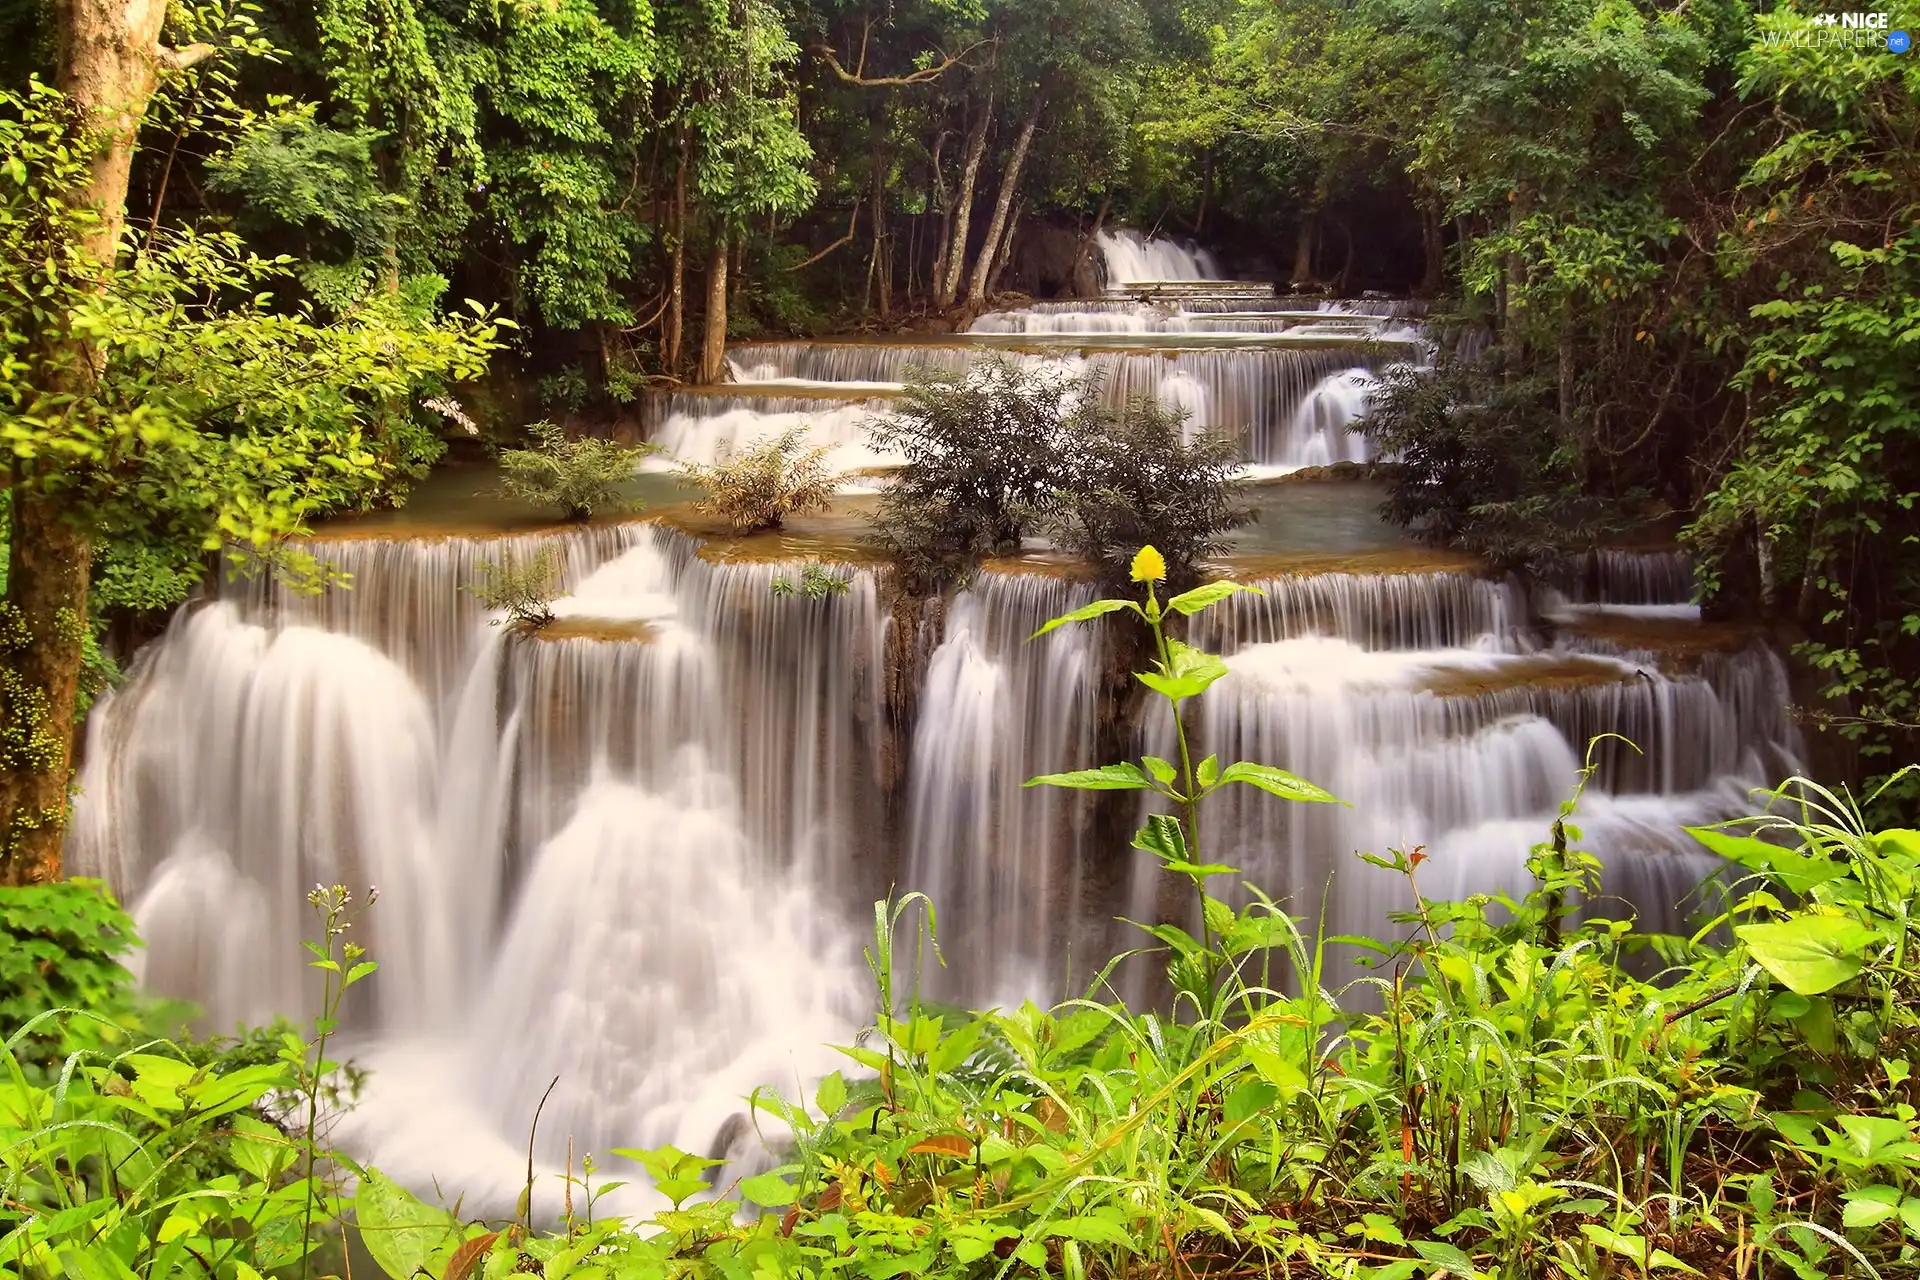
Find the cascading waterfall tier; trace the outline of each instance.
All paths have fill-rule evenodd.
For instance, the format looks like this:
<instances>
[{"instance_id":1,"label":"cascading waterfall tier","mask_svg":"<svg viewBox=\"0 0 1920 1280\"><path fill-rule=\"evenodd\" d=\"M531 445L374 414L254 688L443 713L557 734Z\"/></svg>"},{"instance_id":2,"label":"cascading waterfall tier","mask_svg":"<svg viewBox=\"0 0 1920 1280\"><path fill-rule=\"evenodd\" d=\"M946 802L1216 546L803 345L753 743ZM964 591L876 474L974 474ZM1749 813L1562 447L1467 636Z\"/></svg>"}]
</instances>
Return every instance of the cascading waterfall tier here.
<instances>
[{"instance_id":1,"label":"cascading waterfall tier","mask_svg":"<svg viewBox=\"0 0 1920 1280\"><path fill-rule=\"evenodd\" d=\"M74 870L106 875L131 905L145 942L145 978L157 988L201 1003L212 1028L314 1009L296 939L312 933L303 898L315 883L381 890L354 933L383 967L349 1020L354 1056L376 1070L367 1097L347 1125L357 1149L396 1172L436 1173L481 1204L510 1207L524 1174L510 1158L548 1081L559 1076L541 1154L557 1161L569 1137L588 1150L622 1142L713 1148L751 1089L823 1072L821 1044L852 1034L862 1005L850 925L885 887L878 696L885 630L871 575L855 570L845 593L823 602L776 595L777 564L708 562L694 540L654 524L627 524L494 539L318 541L316 555L353 575L354 588L307 598L258 587L186 609L91 717L83 790L67 852ZM558 559L569 594L554 603L560 620L538 636L503 631L466 589L479 563L545 551Z\"/></svg>"},{"instance_id":2,"label":"cascading waterfall tier","mask_svg":"<svg viewBox=\"0 0 1920 1280\"><path fill-rule=\"evenodd\" d=\"M1185 413L1191 430L1216 430L1239 440L1247 463L1270 472L1368 459L1366 440L1350 429L1369 412L1375 373L1388 364L1428 358L1417 305L1397 300L1307 301L1277 297L1265 283L1218 279L1220 269L1206 251L1122 229L1099 236L1110 292L1103 298L1039 303L978 316L968 333L912 340L739 343L728 352L729 382L713 393L661 392L642 414L649 436L667 459L708 463L790 430L801 430L840 471L866 471L897 465L902 460L871 448L866 427L914 369L954 373L996 354L1026 363L1057 362L1100 378L1108 402L1117 406L1144 395Z\"/></svg>"}]
</instances>

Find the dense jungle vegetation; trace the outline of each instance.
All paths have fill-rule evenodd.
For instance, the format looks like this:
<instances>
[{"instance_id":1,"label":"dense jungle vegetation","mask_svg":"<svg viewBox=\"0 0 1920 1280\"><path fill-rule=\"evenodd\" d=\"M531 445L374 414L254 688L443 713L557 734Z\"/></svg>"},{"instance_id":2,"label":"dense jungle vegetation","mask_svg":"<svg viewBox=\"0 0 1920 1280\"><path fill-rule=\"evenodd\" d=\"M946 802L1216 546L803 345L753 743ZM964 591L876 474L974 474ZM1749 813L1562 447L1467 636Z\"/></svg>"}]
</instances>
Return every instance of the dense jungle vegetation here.
<instances>
[{"instance_id":1,"label":"dense jungle vegetation","mask_svg":"<svg viewBox=\"0 0 1920 1280\"><path fill-rule=\"evenodd\" d=\"M0 710L0 1275L248 1279L334 1270L343 1229L391 1276L1121 1276L1920 1276L1920 1142L1913 1075L1920 834L1888 823L1913 803L1920 601L1920 56L1816 25L1811 9L1738 0L1166 0L0 0L0 431L8 462ZM1158 1013L1093 999L972 1016L916 1004L900 903L876 912L876 1028L811 1096L755 1099L788 1162L706 1196L708 1160L663 1148L528 1189L516 1221L468 1223L326 1148L324 1114L351 1094L351 1071L327 1060L345 988L379 976L346 938L350 894L315 891L326 1016L217 1045L167 1037L178 1015L143 1005L120 968L131 926L96 886L56 881L77 723L127 647L220 561L303 581L322 574L291 538L325 514L394 503L453 446L518 443L534 421L604 436L650 384L718 379L728 337L960 325L1000 293L1086 293L1098 284L1090 233L1117 224L1206 239L1239 271L1311 294L1381 289L1433 297L1443 356L1429 374L1394 376L1368 429L1401 463L1389 511L1421 536L1519 566L1656 522L1684 531L1709 609L1775 623L1812 672L1809 712L1860 748L1861 799L1796 782L1775 815L1699 837L1733 866L1693 937L1650 937L1576 909L1598 898L1598 864L1563 820L1535 851L1529 895L1447 904L1418 893L1419 850L1376 851L1407 883L1398 938L1330 939L1266 901L1239 909L1214 896L1197 816L1210 792L1250 784L1289 804L1333 799L1264 763L1145 759L1039 782L1160 793L1180 816L1153 819L1135 846L1192 885L1197 933L1154 924L1177 1001ZM1237 590L1185 576L1218 522L1153 493L1048 514L1129 589L1085 613L1148 628L1146 685L1178 708L1224 669L1166 627ZM595 1196L637 1167L671 1205L644 1225L594 1214ZM766 523L764 491L714 482L708 499L737 523ZM1322 982L1329 947L1372 955L1374 978L1346 991ZM1112 546L1158 535L1174 557L1125 561ZM538 565L492 589L536 601ZM1213 491L1221 459L1202 453L1196 489Z\"/></svg>"}]
</instances>

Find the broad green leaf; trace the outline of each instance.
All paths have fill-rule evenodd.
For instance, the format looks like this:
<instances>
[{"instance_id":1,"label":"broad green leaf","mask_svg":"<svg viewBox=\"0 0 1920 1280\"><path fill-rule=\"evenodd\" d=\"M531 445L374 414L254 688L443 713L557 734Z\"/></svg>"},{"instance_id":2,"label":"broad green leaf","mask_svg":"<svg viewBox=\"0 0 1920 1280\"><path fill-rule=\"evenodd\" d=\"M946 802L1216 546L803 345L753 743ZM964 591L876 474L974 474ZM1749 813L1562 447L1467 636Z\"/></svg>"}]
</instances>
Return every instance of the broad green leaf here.
<instances>
[{"instance_id":1,"label":"broad green leaf","mask_svg":"<svg viewBox=\"0 0 1920 1280\"><path fill-rule=\"evenodd\" d=\"M739 1185L740 1193L746 1200L766 1208L781 1208L791 1204L797 1199L797 1187L777 1174L772 1172L742 1179Z\"/></svg>"},{"instance_id":2,"label":"broad green leaf","mask_svg":"<svg viewBox=\"0 0 1920 1280\"><path fill-rule=\"evenodd\" d=\"M1227 1095L1222 1108L1223 1118L1227 1124L1236 1124L1261 1112L1274 1103L1279 1098L1279 1090L1277 1086L1264 1080L1250 1080L1240 1085Z\"/></svg>"},{"instance_id":3,"label":"broad green leaf","mask_svg":"<svg viewBox=\"0 0 1920 1280\"><path fill-rule=\"evenodd\" d=\"M1823 857L1811 857L1769 842L1711 827L1688 827L1687 832L1709 850L1735 864L1771 877L1794 894L1804 896L1820 884L1847 875L1850 869L1848 863Z\"/></svg>"},{"instance_id":4,"label":"broad green leaf","mask_svg":"<svg viewBox=\"0 0 1920 1280\"><path fill-rule=\"evenodd\" d=\"M1177 769L1170 762L1158 757L1146 756L1142 761L1148 771L1156 781L1163 785L1170 784L1178 775Z\"/></svg>"},{"instance_id":5,"label":"broad green leaf","mask_svg":"<svg viewBox=\"0 0 1920 1280\"><path fill-rule=\"evenodd\" d=\"M1892 1218L1898 1213L1902 1196L1896 1187L1876 1185L1845 1193L1842 1198L1844 1202L1842 1218L1843 1225L1850 1228L1862 1228L1875 1226Z\"/></svg>"},{"instance_id":6,"label":"broad green leaf","mask_svg":"<svg viewBox=\"0 0 1920 1280\"><path fill-rule=\"evenodd\" d=\"M1411 1242L1411 1247L1425 1260L1446 1274L1458 1277L1462 1280L1480 1280L1482 1273L1475 1268L1469 1255L1456 1246L1438 1241L1416 1240Z\"/></svg>"},{"instance_id":7,"label":"broad green leaf","mask_svg":"<svg viewBox=\"0 0 1920 1280\"><path fill-rule=\"evenodd\" d=\"M1759 965L1790 990L1802 995L1819 995L1855 977L1865 965L1867 947L1879 939L1877 932L1854 919L1835 915L1801 915L1782 922L1739 926L1735 931Z\"/></svg>"},{"instance_id":8,"label":"broad green leaf","mask_svg":"<svg viewBox=\"0 0 1920 1280\"><path fill-rule=\"evenodd\" d=\"M1030 636L1029 640L1038 638L1066 624L1091 620L1107 614L1126 609L1140 612L1139 606L1130 601L1117 599L1101 599L1050 620Z\"/></svg>"},{"instance_id":9,"label":"broad green leaf","mask_svg":"<svg viewBox=\"0 0 1920 1280\"><path fill-rule=\"evenodd\" d=\"M392 1280L411 1280L444 1245L457 1244L462 1234L458 1220L444 1210L424 1203L386 1176L369 1168L362 1177L353 1200L355 1223L367 1251Z\"/></svg>"},{"instance_id":10,"label":"broad green leaf","mask_svg":"<svg viewBox=\"0 0 1920 1280\"><path fill-rule=\"evenodd\" d=\"M1217 755L1209 754L1199 765L1196 772L1197 781L1202 790L1209 790L1217 784L1219 775L1219 768Z\"/></svg>"},{"instance_id":11,"label":"broad green leaf","mask_svg":"<svg viewBox=\"0 0 1920 1280\"><path fill-rule=\"evenodd\" d=\"M1124 1224L1112 1217L1104 1215L1088 1214L1083 1216L1049 1222L1042 1231L1044 1236L1075 1240L1083 1243L1113 1245L1132 1252L1136 1250L1135 1240Z\"/></svg>"},{"instance_id":12,"label":"broad green leaf","mask_svg":"<svg viewBox=\"0 0 1920 1280\"><path fill-rule=\"evenodd\" d=\"M1152 789L1152 783L1139 767L1128 763L1119 763L1091 769L1039 776L1028 780L1023 786L1030 787L1044 785L1087 790L1127 790Z\"/></svg>"},{"instance_id":13,"label":"broad green leaf","mask_svg":"<svg viewBox=\"0 0 1920 1280\"><path fill-rule=\"evenodd\" d=\"M1200 586L1174 597L1167 602L1167 607L1184 615L1193 615L1222 600L1241 592L1264 595L1261 589L1229 581L1219 581Z\"/></svg>"},{"instance_id":14,"label":"broad green leaf","mask_svg":"<svg viewBox=\"0 0 1920 1280\"><path fill-rule=\"evenodd\" d=\"M1136 834L1131 844L1132 848L1151 853L1167 861L1185 861L1189 855L1184 836L1184 831L1178 819L1170 815L1153 814Z\"/></svg>"},{"instance_id":15,"label":"broad green leaf","mask_svg":"<svg viewBox=\"0 0 1920 1280\"><path fill-rule=\"evenodd\" d=\"M815 1102L822 1115L831 1120L844 1107L847 1097L847 1089L844 1079L839 1072L835 1071L823 1078L817 1088Z\"/></svg>"},{"instance_id":16,"label":"broad green leaf","mask_svg":"<svg viewBox=\"0 0 1920 1280\"><path fill-rule=\"evenodd\" d=\"M1323 789L1283 770L1249 762L1237 762L1228 766L1220 775L1220 786L1238 782L1254 786L1282 798L1299 802L1342 803Z\"/></svg>"},{"instance_id":17,"label":"broad green leaf","mask_svg":"<svg viewBox=\"0 0 1920 1280\"><path fill-rule=\"evenodd\" d=\"M1229 671L1219 656L1194 648L1178 640L1168 639L1168 662L1157 664L1161 671L1136 673L1136 678L1152 690L1176 702L1199 695Z\"/></svg>"}]
</instances>

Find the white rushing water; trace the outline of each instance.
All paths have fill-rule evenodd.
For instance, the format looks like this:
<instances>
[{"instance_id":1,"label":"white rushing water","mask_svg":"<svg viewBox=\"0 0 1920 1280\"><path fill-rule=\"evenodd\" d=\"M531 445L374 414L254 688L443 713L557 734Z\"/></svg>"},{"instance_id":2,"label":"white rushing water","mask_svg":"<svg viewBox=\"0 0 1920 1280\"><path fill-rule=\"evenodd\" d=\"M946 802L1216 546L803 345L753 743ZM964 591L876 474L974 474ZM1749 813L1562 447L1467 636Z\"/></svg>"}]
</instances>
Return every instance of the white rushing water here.
<instances>
[{"instance_id":1,"label":"white rushing water","mask_svg":"<svg viewBox=\"0 0 1920 1280\"><path fill-rule=\"evenodd\" d=\"M1189 905L1085 794L1022 786L1031 775L1097 764L1103 735L1133 754L1173 755L1162 709L1137 723L1111 700L1110 621L1027 637L1094 590L1051 561L997 562L920 617L894 616L872 571L853 569L846 593L817 601L773 591L798 565L730 561L663 525L625 522L502 537L330 538L312 545L353 582L315 596L244 582L184 609L91 716L68 864L109 878L139 921L148 985L201 1003L213 1029L313 1011L316 993L296 940L314 932L304 895L317 883L381 890L352 931L382 966L348 1007L348 1052L372 1072L367 1095L336 1133L351 1151L477 1212L508 1213L520 1191L532 1112L551 1085L535 1148L542 1167L617 1143L763 1160L741 1116L755 1086L794 1089L831 1068L871 1008L857 937L888 890L928 892L938 909L945 969L924 976L928 994L977 1003L1072 994L1134 936L1115 917L1182 919ZM1212 802L1205 857L1242 867L1251 881L1340 932L1377 932L1406 889L1359 864L1353 851L1423 846L1422 889L1436 896L1521 887L1523 860L1575 787L1589 740L1611 733L1578 810L1587 846L1606 858L1608 888L1663 925L1711 865L1679 828L1745 810L1748 791L1791 773L1798 752L1782 664L1758 644L1704 642L1682 556L1609 550L1550 585L1430 570L1285 573L1266 560L1246 566L1265 594L1240 596L1194 622L1192 641L1227 656L1229 674L1198 706L1199 750L1281 766L1329 788L1352 806L1291 806L1243 787ZM1368 344L1367 335L1418 322L1417 308L1379 301L1292 310L1263 286L1221 282L1204 254L1118 232L1104 248L1114 278L1178 282L1140 296L1066 301L981 317L982 335L903 343L761 343L733 352L734 385L656 397L645 424L671 457L707 461L800 426L844 468L884 466L863 435L914 364L965 370L1004 334L1094 334L1017 353L1060 371L1097 371L1107 397L1150 396L1244 440L1248 461L1276 470L1367 457L1357 434L1383 361L1420 356ZM503 630L469 590L486 563L551 554L567 589L539 636ZM1176 333L1273 338L1271 342L1179 345ZM1126 989L1151 992L1137 965Z\"/></svg>"},{"instance_id":2,"label":"white rushing water","mask_svg":"<svg viewBox=\"0 0 1920 1280\"><path fill-rule=\"evenodd\" d=\"M1211 253L1191 244L1158 237L1149 238L1130 228L1101 231L1096 243L1103 259L1106 281L1110 289L1148 282L1220 280L1223 274Z\"/></svg>"},{"instance_id":3,"label":"white rushing water","mask_svg":"<svg viewBox=\"0 0 1920 1280\"><path fill-rule=\"evenodd\" d=\"M1391 300L1326 301L1283 298L1260 282L1220 280L1218 264L1202 249L1121 229L1101 233L1098 244L1113 291L1108 297L1045 302L979 315L965 334L870 342L780 341L736 345L728 354L729 385L715 390L664 392L652 398L644 418L650 440L662 449L656 467L683 461L709 463L790 430L801 430L811 445L828 449L828 465L841 472L868 472L901 462L869 444L867 426L915 370L956 373L997 354L1032 367L1051 365L1099 378L1107 403L1118 407L1141 395L1187 412L1189 429L1218 431L1240 441L1244 459L1262 475L1369 457L1365 439L1350 429L1370 412L1370 376L1390 363L1428 359L1418 306Z\"/></svg>"},{"instance_id":4,"label":"white rushing water","mask_svg":"<svg viewBox=\"0 0 1920 1280\"><path fill-rule=\"evenodd\" d=\"M352 932L382 966L351 1016L354 1056L375 1068L369 1093L345 1130L357 1148L397 1173L439 1174L445 1193L509 1209L523 1179L525 1129L549 1081L560 1078L542 1125L541 1158L556 1165L570 1137L581 1151L672 1141L702 1152L722 1140L754 1085L788 1086L831 1068L824 1045L853 1033L863 990L850 924L886 884L857 853L874 842L879 808L875 696L882 628L869 576L828 602L774 596L775 565L707 564L685 537L637 524L552 535L573 586L551 638L506 637L462 589L478 561L524 550L533 539L321 542L321 555L355 574L356 588L311 601L259 593L186 610L93 716L70 858L74 869L105 874L133 906L151 986L202 1002L211 1028L313 1011L315 995L296 940L315 933L304 895L315 883L381 891Z\"/></svg>"}]
</instances>

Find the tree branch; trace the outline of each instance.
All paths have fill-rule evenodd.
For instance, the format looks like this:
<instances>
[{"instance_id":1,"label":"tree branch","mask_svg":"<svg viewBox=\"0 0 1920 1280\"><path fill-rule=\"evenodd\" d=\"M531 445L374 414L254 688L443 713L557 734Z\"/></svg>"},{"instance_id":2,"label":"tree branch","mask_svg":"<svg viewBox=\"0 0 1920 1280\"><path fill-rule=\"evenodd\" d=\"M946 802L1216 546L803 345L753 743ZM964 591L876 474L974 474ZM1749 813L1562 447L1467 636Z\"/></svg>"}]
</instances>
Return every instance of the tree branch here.
<instances>
[{"instance_id":1,"label":"tree branch","mask_svg":"<svg viewBox=\"0 0 1920 1280\"><path fill-rule=\"evenodd\" d=\"M825 45L809 46L808 51L823 60L841 82L868 87L908 86L931 82L955 66L965 66L967 56L986 42L982 41L969 46L958 53L946 56L940 64L915 71L905 76L868 77L864 73L864 47L860 70L850 71L841 64L834 49Z\"/></svg>"},{"instance_id":2,"label":"tree branch","mask_svg":"<svg viewBox=\"0 0 1920 1280\"><path fill-rule=\"evenodd\" d=\"M158 59L164 67L174 71L184 71L213 56L220 51L216 46L206 43L194 43L182 49L177 49L161 46L157 51Z\"/></svg>"},{"instance_id":3,"label":"tree branch","mask_svg":"<svg viewBox=\"0 0 1920 1280\"><path fill-rule=\"evenodd\" d=\"M862 197L856 197L850 217L846 234L801 263L785 268L789 272L801 270L814 264L854 239Z\"/></svg>"}]
</instances>

